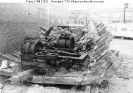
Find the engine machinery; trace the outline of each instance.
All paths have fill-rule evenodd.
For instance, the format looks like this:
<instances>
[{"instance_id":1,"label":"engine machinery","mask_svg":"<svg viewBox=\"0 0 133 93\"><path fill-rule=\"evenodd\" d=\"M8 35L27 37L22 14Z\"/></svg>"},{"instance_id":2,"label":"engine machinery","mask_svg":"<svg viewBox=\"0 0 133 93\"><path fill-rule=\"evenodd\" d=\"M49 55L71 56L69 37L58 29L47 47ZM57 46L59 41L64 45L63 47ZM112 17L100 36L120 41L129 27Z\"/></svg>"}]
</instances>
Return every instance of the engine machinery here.
<instances>
[{"instance_id":1,"label":"engine machinery","mask_svg":"<svg viewBox=\"0 0 133 93\"><path fill-rule=\"evenodd\" d=\"M55 38L48 35L50 34L45 34L45 39L43 39L43 41L40 39L33 39L25 40L21 48L22 55L21 56L21 64L23 69L28 68L34 68L36 71L47 75L52 74L54 75L55 72L62 71L62 69L66 71L74 70L79 71L83 71L87 69L89 62L90 64L89 58L88 51L94 48L94 43L93 39L89 39L84 42L80 42L84 40L80 40L85 34L85 32L83 31L78 32L77 34L73 36L69 31L67 32L63 32L57 37ZM46 33L48 33L52 30L52 26Z\"/></svg>"},{"instance_id":2,"label":"engine machinery","mask_svg":"<svg viewBox=\"0 0 133 93\"><path fill-rule=\"evenodd\" d=\"M109 44L113 37L108 30L107 30L105 25L101 23L95 23L91 22L94 24L90 26L92 28L93 25L93 29L88 30L80 29L70 29L69 26L65 26L51 27L47 30L46 29L41 27L40 29L43 30L41 37L31 38L26 38L22 44L21 49L21 53L15 57L18 57L16 58L10 55L2 55L5 59L9 60L18 64L16 70L16 66L10 66L9 68L5 69L0 69L0 75L10 76L11 77L5 81L9 81L13 83L44 84L51 84L74 85L74 91L76 91L78 85L85 87L86 92L84 93L100 93L95 91L97 87L101 89L103 84L105 87L108 83L104 81L107 81L111 76L115 74L119 67L122 60L119 56L119 51L112 50L109 48ZM88 87L90 87L90 90L88 90ZM70 92L69 90L68 93Z\"/></svg>"}]
</instances>

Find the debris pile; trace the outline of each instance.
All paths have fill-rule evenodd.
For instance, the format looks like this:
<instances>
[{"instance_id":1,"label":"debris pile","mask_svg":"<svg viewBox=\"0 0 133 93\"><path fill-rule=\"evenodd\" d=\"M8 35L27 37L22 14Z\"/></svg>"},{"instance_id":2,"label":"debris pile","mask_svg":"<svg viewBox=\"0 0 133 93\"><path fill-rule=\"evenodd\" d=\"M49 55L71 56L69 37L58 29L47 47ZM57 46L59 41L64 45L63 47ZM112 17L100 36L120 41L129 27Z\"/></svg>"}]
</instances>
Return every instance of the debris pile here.
<instances>
[{"instance_id":1,"label":"debris pile","mask_svg":"<svg viewBox=\"0 0 133 93\"><path fill-rule=\"evenodd\" d=\"M72 90L77 91L78 87L80 86L84 87L85 91L92 92L93 92L98 89L99 89L103 86L107 87L107 82L110 77L115 74L118 69L120 65L122 60L119 56L119 51L112 50L109 48L109 44L113 37L110 33L111 32L107 31L106 26L102 23L94 23L92 21L91 26L93 29L87 30L81 29L75 30L75 31L70 29L70 26L65 26L65 30L63 26L59 26L63 28L57 28L59 33L53 34L51 34L54 27L50 27L47 31L45 28L40 28L45 31L40 33L44 34L40 37L34 38L26 38L23 43L21 48L21 52L16 52L12 55L6 54L7 55L0 54L1 58L9 61L2 61L2 63L0 71L0 75L11 77L6 80L14 84L20 83L25 84L54 84L73 85ZM41 91L39 93L45 92L48 93L44 88L37 85L33 86L26 91L30 92L33 91L36 93L36 90ZM95 31L96 37L92 37L91 36L91 32L92 32ZM33 87L37 87L36 88L35 92ZM60 90L56 92L60 93ZM90 86L90 90L88 90L89 88ZM92 26L93 23L93 27ZM93 35L94 36L94 32Z\"/></svg>"}]
</instances>

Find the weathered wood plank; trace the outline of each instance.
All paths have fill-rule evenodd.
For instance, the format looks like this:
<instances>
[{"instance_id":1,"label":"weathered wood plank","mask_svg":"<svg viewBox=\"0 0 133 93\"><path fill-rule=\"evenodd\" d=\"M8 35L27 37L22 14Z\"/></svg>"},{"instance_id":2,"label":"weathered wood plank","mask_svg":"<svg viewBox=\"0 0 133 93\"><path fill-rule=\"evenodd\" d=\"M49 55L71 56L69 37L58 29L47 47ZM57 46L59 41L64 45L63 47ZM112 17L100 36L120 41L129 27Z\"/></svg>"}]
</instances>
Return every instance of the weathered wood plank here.
<instances>
[{"instance_id":1,"label":"weathered wood plank","mask_svg":"<svg viewBox=\"0 0 133 93\"><path fill-rule=\"evenodd\" d=\"M109 40L110 42L113 38L114 37L110 34L107 35L103 37L97 42L96 43L97 47L98 46L105 43L109 43Z\"/></svg>"},{"instance_id":2,"label":"weathered wood plank","mask_svg":"<svg viewBox=\"0 0 133 93\"><path fill-rule=\"evenodd\" d=\"M106 44L104 45L99 49L95 52L93 56L95 57L100 56L103 52L109 48L109 46L110 45Z\"/></svg>"},{"instance_id":3,"label":"weathered wood plank","mask_svg":"<svg viewBox=\"0 0 133 93\"><path fill-rule=\"evenodd\" d=\"M20 72L20 73L9 78L8 80L11 81L12 84L22 83L27 80L27 79L32 78L31 73L34 71L32 70L25 70L27 71Z\"/></svg>"},{"instance_id":4,"label":"weathered wood plank","mask_svg":"<svg viewBox=\"0 0 133 93\"><path fill-rule=\"evenodd\" d=\"M110 50L108 51L104 54L97 58L96 60L97 64L100 60L106 60L112 55L112 51Z\"/></svg>"},{"instance_id":5,"label":"weathered wood plank","mask_svg":"<svg viewBox=\"0 0 133 93\"><path fill-rule=\"evenodd\" d=\"M9 60L14 62L17 63L21 63L21 59L13 56L9 54L6 54L5 57L9 59Z\"/></svg>"}]
</instances>

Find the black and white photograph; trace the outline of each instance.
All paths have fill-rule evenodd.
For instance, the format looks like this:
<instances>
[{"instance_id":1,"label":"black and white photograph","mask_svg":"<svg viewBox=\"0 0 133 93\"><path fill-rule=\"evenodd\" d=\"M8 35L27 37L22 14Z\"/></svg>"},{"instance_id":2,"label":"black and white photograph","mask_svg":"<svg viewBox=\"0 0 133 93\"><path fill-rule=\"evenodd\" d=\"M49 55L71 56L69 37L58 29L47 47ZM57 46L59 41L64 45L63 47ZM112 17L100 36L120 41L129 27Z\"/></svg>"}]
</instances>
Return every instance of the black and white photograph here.
<instances>
[{"instance_id":1,"label":"black and white photograph","mask_svg":"<svg viewBox=\"0 0 133 93\"><path fill-rule=\"evenodd\" d=\"M0 93L133 93L133 1L129 0L62 0L0 0Z\"/></svg>"}]
</instances>

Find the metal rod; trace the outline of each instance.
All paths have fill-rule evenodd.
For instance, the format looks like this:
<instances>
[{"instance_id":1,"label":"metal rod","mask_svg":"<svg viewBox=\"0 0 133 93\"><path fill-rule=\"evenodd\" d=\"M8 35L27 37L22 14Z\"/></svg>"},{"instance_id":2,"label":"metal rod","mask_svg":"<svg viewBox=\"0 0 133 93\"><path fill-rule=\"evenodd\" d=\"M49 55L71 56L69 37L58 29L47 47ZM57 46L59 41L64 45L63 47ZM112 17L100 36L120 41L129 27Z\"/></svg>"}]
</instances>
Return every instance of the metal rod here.
<instances>
[{"instance_id":1,"label":"metal rod","mask_svg":"<svg viewBox=\"0 0 133 93\"><path fill-rule=\"evenodd\" d=\"M125 16L126 8L124 6L124 14L123 23L127 23L125 21Z\"/></svg>"}]
</instances>

